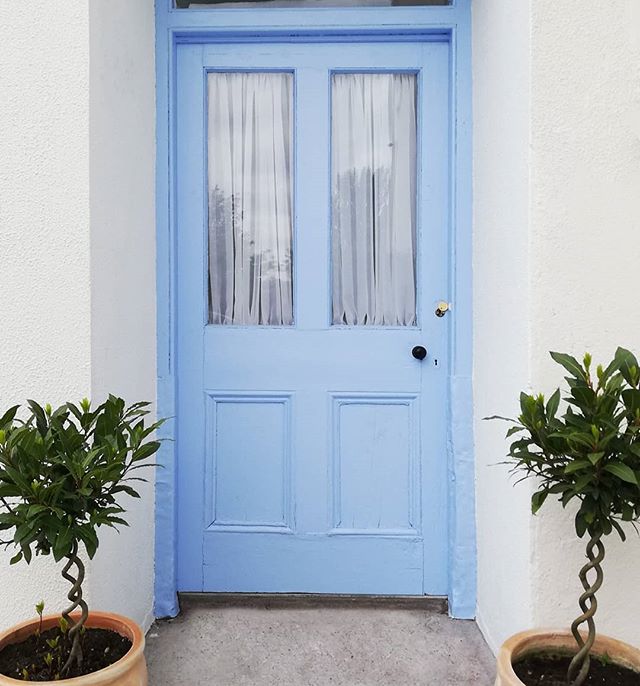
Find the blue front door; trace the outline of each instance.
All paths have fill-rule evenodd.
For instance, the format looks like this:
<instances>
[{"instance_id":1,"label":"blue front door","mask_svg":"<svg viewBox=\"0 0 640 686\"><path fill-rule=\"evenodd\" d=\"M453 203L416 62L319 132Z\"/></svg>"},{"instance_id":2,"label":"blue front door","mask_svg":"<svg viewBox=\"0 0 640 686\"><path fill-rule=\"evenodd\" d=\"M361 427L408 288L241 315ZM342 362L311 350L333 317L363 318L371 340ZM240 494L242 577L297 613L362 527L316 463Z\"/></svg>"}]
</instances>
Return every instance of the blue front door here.
<instances>
[{"instance_id":1,"label":"blue front door","mask_svg":"<svg viewBox=\"0 0 640 686\"><path fill-rule=\"evenodd\" d=\"M179 591L352 593L356 594L445 594L447 590L447 463L446 440L449 318L434 316L438 301L448 300L449 152L449 45L437 42L343 42L337 43L191 44L178 47L176 211L177 225L177 307Z\"/></svg>"}]
</instances>

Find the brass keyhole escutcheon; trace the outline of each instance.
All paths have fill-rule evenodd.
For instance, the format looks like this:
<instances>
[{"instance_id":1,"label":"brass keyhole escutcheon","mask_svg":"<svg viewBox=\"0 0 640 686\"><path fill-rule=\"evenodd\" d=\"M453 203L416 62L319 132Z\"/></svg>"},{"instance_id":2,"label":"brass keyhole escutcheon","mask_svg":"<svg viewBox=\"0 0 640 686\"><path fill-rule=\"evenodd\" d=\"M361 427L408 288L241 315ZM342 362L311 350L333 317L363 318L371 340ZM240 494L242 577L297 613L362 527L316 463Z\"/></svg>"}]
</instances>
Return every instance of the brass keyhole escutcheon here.
<instances>
[{"instance_id":1,"label":"brass keyhole escutcheon","mask_svg":"<svg viewBox=\"0 0 640 686\"><path fill-rule=\"evenodd\" d=\"M437 306L435 313L436 316L442 318L450 308L449 303L442 301L440 301Z\"/></svg>"}]
</instances>

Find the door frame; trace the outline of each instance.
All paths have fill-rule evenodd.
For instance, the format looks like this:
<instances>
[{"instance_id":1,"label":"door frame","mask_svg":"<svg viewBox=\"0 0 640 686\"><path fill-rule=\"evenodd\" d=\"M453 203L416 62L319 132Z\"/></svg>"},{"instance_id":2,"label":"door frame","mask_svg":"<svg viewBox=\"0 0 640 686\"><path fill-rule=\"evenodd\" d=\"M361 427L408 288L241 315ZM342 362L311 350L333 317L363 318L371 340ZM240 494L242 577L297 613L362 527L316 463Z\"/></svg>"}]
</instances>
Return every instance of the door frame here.
<instances>
[{"instance_id":1,"label":"door frame","mask_svg":"<svg viewBox=\"0 0 640 686\"><path fill-rule=\"evenodd\" d=\"M216 42L221 43L306 42L439 41L449 44L450 74L450 132L449 291L453 305L449 339L450 369L447 404L447 431L449 558L448 600L451 617L475 618L476 598L475 466L473 447L472 350L472 249L471 0L454 0L447 6L268 9L173 9L173 0L156 0L156 73L157 105L156 196L157 310L157 415L174 418L177 412L176 343L176 233L174 164L176 155L175 93L177 48L182 43ZM155 617L173 617L179 613L177 594L177 494L176 421L169 421L159 431L165 440L156 460L161 466L156 472L155 557Z\"/></svg>"}]
</instances>

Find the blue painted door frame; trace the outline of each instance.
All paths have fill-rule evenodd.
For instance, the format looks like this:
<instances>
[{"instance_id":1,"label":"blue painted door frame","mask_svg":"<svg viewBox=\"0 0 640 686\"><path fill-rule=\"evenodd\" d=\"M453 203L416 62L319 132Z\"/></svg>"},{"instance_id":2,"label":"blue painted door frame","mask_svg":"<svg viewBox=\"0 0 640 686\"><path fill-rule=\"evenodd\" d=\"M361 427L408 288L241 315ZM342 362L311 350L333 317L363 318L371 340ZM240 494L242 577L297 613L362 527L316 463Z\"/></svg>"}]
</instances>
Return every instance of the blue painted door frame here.
<instances>
[{"instance_id":1,"label":"blue painted door frame","mask_svg":"<svg viewBox=\"0 0 640 686\"><path fill-rule=\"evenodd\" d=\"M453 617L472 617L475 613L475 577L474 476L472 423L471 240L471 111L470 0L457 0L449 7L268 10L174 10L169 0L157 0L158 167L157 172L158 224L158 413L164 416L175 416L177 403L176 352L176 252L175 215L176 107L176 54L180 43L305 42L416 42L438 40L448 42L451 75L450 96L450 242L448 250L451 262L449 292L453 307L448 346L450 365L447 423L448 473L448 568L447 592ZM166 441L159 458L164 468L158 470L156 490L156 616L174 616L177 612L177 469L174 441ZM165 437L176 439L175 422L166 424Z\"/></svg>"}]
</instances>

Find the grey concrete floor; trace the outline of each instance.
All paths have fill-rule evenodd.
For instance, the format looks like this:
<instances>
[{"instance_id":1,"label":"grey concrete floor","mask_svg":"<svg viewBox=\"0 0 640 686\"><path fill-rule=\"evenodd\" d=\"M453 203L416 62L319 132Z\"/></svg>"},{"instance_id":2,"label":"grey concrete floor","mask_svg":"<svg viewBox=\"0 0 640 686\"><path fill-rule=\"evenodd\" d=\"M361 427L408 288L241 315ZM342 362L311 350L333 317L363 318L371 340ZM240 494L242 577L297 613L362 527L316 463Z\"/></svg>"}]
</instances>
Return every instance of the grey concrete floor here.
<instances>
[{"instance_id":1,"label":"grey concrete floor","mask_svg":"<svg viewBox=\"0 0 640 686\"><path fill-rule=\"evenodd\" d=\"M359 605L255 602L251 603L214 603L192 598L182 602L182 614L177 618L154 625L147 636L147 655L151 686L209 685L214 686L405 686L492 685L495 674L494 659L474 622L455 621L433 609L415 609L390 605L378 607Z\"/></svg>"}]
</instances>

